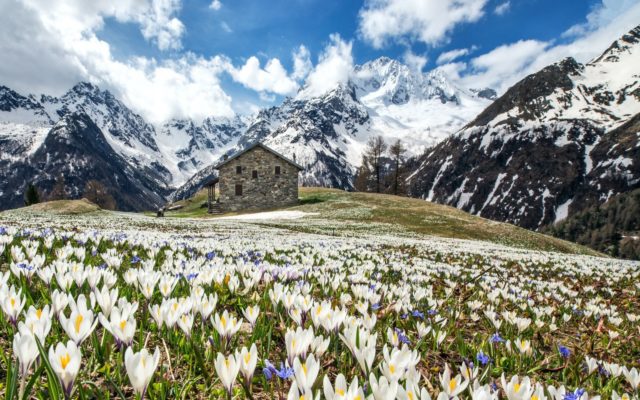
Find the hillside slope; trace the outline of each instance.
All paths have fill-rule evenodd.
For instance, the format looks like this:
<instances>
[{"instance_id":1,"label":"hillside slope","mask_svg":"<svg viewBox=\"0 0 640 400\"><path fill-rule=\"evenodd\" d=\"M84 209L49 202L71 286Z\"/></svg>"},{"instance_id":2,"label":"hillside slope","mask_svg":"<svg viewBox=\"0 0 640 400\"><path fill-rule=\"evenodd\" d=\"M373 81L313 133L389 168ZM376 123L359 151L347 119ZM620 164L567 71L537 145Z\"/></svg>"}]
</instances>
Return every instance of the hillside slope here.
<instances>
[{"instance_id":1,"label":"hillside slope","mask_svg":"<svg viewBox=\"0 0 640 400\"><path fill-rule=\"evenodd\" d=\"M588 246L604 253L617 257L640 260L640 189L614 196L603 204L589 207L582 211L577 213L558 223L543 229L544 232L560 238Z\"/></svg>"},{"instance_id":2,"label":"hillside slope","mask_svg":"<svg viewBox=\"0 0 640 400\"><path fill-rule=\"evenodd\" d=\"M640 167L638 125L640 115L640 30L640 25L615 42L599 57L584 66L569 57L521 80L487 108L462 130L431 149L417 161L418 166L410 177L411 195L460 208L473 214L533 229L561 220L588 206L601 203L614 194L634 189L640 185Z\"/></svg>"},{"instance_id":3,"label":"hillside slope","mask_svg":"<svg viewBox=\"0 0 640 400\"><path fill-rule=\"evenodd\" d=\"M301 211L308 214L302 220L281 220L255 223L303 232L333 235L348 235L377 234L383 236L389 234L395 234L411 236L435 236L447 238L485 241L534 250L556 251L565 253L600 254L588 248L550 236L530 231L510 224L497 222L478 217L452 207L410 198L390 195L342 191L337 189L315 188L300 188L300 205L285 209ZM181 210L166 213L167 217L192 218L217 218L208 214L202 206L206 201L206 191L200 191L194 197L175 203L184 206Z\"/></svg>"}]
</instances>

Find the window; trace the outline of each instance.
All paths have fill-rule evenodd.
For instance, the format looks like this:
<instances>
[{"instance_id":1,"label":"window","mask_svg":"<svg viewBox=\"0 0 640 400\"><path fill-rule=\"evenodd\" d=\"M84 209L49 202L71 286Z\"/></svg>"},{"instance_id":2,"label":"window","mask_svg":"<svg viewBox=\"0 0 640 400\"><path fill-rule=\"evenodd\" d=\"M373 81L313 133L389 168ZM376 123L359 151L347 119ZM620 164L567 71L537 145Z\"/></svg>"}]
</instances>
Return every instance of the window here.
<instances>
[{"instance_id":1,"label":"window","mask_svg":"<svg viewBox=\"0 0 640 400\"><path fill-rule=\"evenodd\" d=\"M235 187L235 195L238 196L242 196L243 190L242 185L240 184L236 184Z\"/></svg>"},{"instance_id":2,"label":"window","mask_svg":"<svg viewBox=\"0 0 640 400\"><path fill-rule=\"evenodd\" d=\"M252 173L252 177L253 179L257 179L258 177L258 172L257 170L253 170Z\"/></svg>"},{"instance_id":3,"label":"window","mask_svg":"<svg viewBox=\"0 0 640 400\"><path fill-rule=\"evenodd\" d=\"M242 167L240 166L236 166L236 174L241 174L242 172Z\"/></svg>"},{"instance_id":4,"label":"window","mask_svg":"<svg viewBox=\"0 0 640 400\"><path fill-rule=\"evenodd\" d=\"M280 175L281 171L281 170L280 166L275 166L275 175Z\"/></svg>"}]
</instances>

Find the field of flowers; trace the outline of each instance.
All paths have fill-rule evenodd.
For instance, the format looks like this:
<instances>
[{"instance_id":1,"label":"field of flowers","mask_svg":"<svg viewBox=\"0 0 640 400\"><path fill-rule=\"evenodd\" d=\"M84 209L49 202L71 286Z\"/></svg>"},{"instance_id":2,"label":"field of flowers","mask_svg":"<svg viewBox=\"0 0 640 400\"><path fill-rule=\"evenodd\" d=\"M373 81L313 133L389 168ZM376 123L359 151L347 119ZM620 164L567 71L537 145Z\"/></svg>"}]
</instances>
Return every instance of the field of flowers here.
<instances>
[{"instance_id":1,"label":"field of flowers","mask_svg":"<svg viewBox=\"0 0 640 400\"><path fill-rule=\"evenodd\" d=\"M637 398L640 390L640 263L520 249L484 242L401 235L385 232L340 235L340 225L328 236L244 221L160 220L141 216L107 213L73 216L2 213L0 219L0 393L7 399L117 398L182 399L248 398L253 399L447 399L572 400ZM287 223L304 226L305 218Z\"/></svg>"}]
</instances>

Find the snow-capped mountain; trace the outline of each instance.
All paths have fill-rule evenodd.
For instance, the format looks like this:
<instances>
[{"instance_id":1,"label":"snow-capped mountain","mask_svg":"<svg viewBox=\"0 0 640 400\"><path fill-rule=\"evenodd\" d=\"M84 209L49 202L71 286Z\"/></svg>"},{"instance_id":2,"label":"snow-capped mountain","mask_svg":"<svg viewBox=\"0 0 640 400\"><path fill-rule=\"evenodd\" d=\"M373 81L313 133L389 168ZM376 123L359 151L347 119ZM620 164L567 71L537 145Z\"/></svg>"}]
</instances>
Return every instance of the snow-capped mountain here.
<instances>
[{"instance_id":1,"label":"snow-capped mountain","mask_svg":"<svg viewBox=\"0 0 640 400\"><path fill-rule=\"evenodd\" d=\"M70 115L72 120L88 118L99 130L109 149L109 156L103 159L102 168L111 161L119 166L121 172L112 174L111 178L123 172L130 182L145 182L139 186L142 194L113 193L117 201L119 196L124 201L119 207L125 209L149 209L164 204L166 195L237 142L238 137L246 128L246 121L240 118L228 119L219 119L208 118L199 124L192 121L171 121L157 129L131 110L108 91L103 90L92 84L83 82L76 85L61 97L42 96L24 96L4 86L0 87L0 171L5 176L13 178L0 181L0 196L3 200L0 209L22 205L22 195L25 185L32 182L45 192L51 188L51 181L63 172L67 181L68 196L81 196L86 180L92 179L96 165L91 163L79 163L55 164L60 160L67 162L70 154L82 158L80 152L70 144L66 152L61 141L57 141L55 154L49 151L47 165L50 169L45 171L29 163L41 163L35 155L60 131L59 124L78 127L88 124L73 125L65 118ZM115 192L127 185L121 178L115 184L109 178L102 181ZM82 135L73 143L81 143L87 140L87 135ZM86 159L93 159L89 153Z\"/></svg>"},{"instance_id":2,"label":"snow-capped mountain","mask_svg":"<svg viewBox=\"0 0 640 400\"><path fill-rule=\"evenodd\" d=\"M640 25L617 40L599 57L583 66L570 57L521 80L488 107L462 130L429 150L418 162L418 166L409 179L413 196L451 205L488 218L510 222L529 228L536 228L552 223L588 206L602 202L614 194L636 188L640 183L640 144L637 130L640 105Z\"/></svg>"},{"instance_id":3,"label":"snow-capped mountain","mask_svg":"<svg viewBox=\"0 0 640 400\"><path fill-rule=\"evenodd\" d=\"M153 176L131 164L114 150L103 132L88 114L81 112L69 112L53 125L35 151L26 153L23 158L16 160L0 159L0 168L3 178L0 182L0 195L3 209L22 205L25 183L33 183L43 192L50 192L59 176L64 176L66 197L77 198L82 196L86 183L91 180L98 180L107 188L116 201L120 210L137 210L156 207L164 203L164 199L168 192L167 188L159 185Z\"/></svg>"},{"instance_id":4,"label":"snow-capped mountain","mask_svg":"<svg viewBox=\"0 0 640 400\"><path fill-rule=\"evenodd\" d=\"M251 120L245 132L227 153L238 151L260 140L289 158L294 159L305 168L301 173L301 184L309 186L324 186L351 189L355 172L362 160L362 153L369 138L380 134L390 143L398 138L406 144L410 155L417 156L426 148L444 139L452 132L460 128L491 102L492 89L471 91L457 87L448 81L442 72L437 70L426 73L415 71L397 61L384 57L356 67L349 81L338 85L320 96L308 97L304 87L296 97L287 99L279 106L262 110ZM191 196L207 181L216 175L214 169L210 167L202 170L176 191L173 197L179 199Z\"/></svg>"},{"instance_id":5,"label":"snow-capped mountain","mask_svg":"<svg viewBox=\"0 0 640 400\"><path fill-rule=\"evenodd\" d=\"M458 130L471 120L490 103L491 95L496 96L492 89L478 90L467 90L456 86L447 79L443 72L437 69L426 73L417 72L398 61L383 57L356 67L351 81L356 89L356 95L360 102L366 107L371 118L371 131L393 139L399 138L407 144L412 155L421 155L425 149L434 145Z\"/></svg>"},{"instance_id":6,"label":"snow-capped mountain","mask_svg":"<svg viewBox=\"0 0 640 400\"><path fill-rule=\"evenodd\" d=\"M199 171L217 161L222 155L233 147L247 128L249 117L236 116L232 118L206 118L200 123L186 119L179 120L175 119L169 121L158 128L156 139L163 158L173 177L172 186L179 186L192 177Z\"/></svg>"}]
</instances>

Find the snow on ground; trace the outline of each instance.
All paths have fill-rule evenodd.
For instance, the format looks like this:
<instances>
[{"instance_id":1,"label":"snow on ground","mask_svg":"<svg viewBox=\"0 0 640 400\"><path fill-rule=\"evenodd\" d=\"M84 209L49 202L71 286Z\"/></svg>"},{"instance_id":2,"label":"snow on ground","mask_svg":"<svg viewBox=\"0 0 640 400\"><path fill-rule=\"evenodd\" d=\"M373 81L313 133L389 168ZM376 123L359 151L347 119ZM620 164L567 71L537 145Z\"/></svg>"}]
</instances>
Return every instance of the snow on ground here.
<instances>
[{"instance_id":1,"label":"snow on ground","mask_svg":"<svg viewBox=\"0 0 640 400\"><path fill-rule=\"evenodd\" d=\"M255 213L224 217L217 218L217 219L234 220L280 220L299 219L308 216L316 215L319 213L308 213L300 211L290 210L286 211L276 211Z\"/></svg>"}]
</instances>

